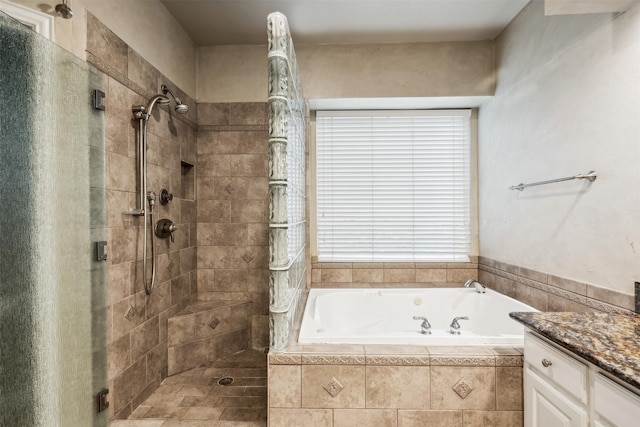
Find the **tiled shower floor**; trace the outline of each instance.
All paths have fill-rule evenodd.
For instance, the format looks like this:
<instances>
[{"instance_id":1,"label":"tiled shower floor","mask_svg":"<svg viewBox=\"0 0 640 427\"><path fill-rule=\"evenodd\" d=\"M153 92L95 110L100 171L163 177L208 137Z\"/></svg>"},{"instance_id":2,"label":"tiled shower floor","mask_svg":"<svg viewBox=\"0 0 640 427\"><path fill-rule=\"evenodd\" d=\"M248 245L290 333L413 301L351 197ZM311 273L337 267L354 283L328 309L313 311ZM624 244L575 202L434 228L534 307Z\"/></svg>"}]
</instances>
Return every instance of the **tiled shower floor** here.
<instances>
[{"instance_id":1,"label":"tiled shower floor","mask_svg":"<svg viewBox=\"0 0 640 427\"><path fill-rule=\"evenodd\" d=\"M266 353L250 350L241 352L209 364L166 378L156 391L132 413L128 420L117 420L110 423L110 427L254 427L265 427L267 415ZM235 378L232 385L222 386L217 384L219 379L227 376Z\"/></svg>"}]
</instances>

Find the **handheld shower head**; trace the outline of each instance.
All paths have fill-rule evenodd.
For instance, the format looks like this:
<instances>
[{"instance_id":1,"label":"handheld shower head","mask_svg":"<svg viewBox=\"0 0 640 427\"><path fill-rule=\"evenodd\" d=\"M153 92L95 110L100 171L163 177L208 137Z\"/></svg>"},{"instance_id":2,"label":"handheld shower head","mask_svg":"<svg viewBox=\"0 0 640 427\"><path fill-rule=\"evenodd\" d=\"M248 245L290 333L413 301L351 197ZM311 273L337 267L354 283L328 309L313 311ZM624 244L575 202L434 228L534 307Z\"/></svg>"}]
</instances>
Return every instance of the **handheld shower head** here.
<instances>
[{"instance_id":1,"label":"handheld shower head","mask_svg":"<svg viewBox=\"0 0 640 427\"><path fill-rule=\"evenodd\" d=\"M181 114L186 114L188 111L188 107L186 104L182 103L180 99L171 92L169 88L165 85L163 84L161 87L162 92L165 96L169 93L176 103L175 109L176 113Z\"/></svg>"},{"instance_id":2,"label":"handheld shower head","mask_svg":"<svg viewBox=\"0 0 640 427\"><path fill-rule=\"evenodd\" d=\"M71 19L73 16L73 12L67 3L67 0L62 0L62 3L55 6L55 10L57 14L61 17L65 19Z\"/></svg>"}]
</instances>

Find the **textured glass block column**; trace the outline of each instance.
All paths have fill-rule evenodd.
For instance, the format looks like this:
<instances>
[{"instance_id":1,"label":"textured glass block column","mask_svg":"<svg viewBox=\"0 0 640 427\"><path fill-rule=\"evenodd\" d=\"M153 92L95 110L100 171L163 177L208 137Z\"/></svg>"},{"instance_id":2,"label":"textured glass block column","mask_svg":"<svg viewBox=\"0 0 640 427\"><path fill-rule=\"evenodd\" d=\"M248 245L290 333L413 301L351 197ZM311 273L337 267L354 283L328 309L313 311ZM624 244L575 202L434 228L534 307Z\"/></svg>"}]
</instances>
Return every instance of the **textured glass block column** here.
<instances>
[{"instance_id":1,"label":"textured glass block column","mask_svg":"<svg viewBox=\"0 0 640 427\"><path fill-rule=\"evenodd\" d=\"M270 202L269 207L270 231L270 346L272 351L283 351L287 349L295 318L301 302L300 295L306 280L305 247L306 196L305 191L305 143L306 139L305 104L293 45L286 17L278 12L268 15L268 68L269 136L269 184Z\"/></svg>"}]
</instances>

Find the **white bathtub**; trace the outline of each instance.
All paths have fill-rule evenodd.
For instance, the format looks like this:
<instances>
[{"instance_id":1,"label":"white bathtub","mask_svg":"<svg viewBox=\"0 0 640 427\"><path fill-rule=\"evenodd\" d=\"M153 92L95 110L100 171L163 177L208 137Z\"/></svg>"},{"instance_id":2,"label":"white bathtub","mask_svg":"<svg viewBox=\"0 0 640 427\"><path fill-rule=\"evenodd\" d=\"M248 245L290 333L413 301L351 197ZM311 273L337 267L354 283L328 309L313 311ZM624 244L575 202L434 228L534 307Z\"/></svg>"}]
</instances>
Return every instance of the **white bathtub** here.
<instances>
[{"instance_id":1,"label":"white bathtub","mask_svg":"<svg viewBox=\"0 0 640 427\"><path fill-rule=\"evenodd\" d=\"M507 313L515 311L538 311L533 308L509 297L489 289L483 294L477 293L474 288L439 288L319 289L310 289L298 341L302 344L327 343L338 344L403 344L426 345L498 345L523 346L524 326L509 317ZM421 334L421 321L414 320L412 316L426 316L431 324L431 335ZM467 316L470 320L460 320L460 336L449 333L453 317Z\"/></svg>"}]
</instances>

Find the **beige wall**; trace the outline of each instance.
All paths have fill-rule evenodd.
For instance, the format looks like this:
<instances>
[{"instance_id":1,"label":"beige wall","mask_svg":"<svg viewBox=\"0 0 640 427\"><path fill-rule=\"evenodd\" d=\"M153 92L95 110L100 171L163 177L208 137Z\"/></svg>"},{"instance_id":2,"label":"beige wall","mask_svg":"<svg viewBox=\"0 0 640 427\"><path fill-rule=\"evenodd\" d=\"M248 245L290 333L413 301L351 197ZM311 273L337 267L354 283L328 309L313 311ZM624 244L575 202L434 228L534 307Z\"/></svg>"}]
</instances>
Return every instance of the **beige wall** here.
<instances>
[{"instance_id":1,"label":"beige wall","mask_svg":"<svg viewBox=\"0 0 640 427\"><path fill-rule=\"evenodd\" d=\"M532 2L507 28L496 42L498 83L495 97L479 110L479 172L480 252L482 256L543 272L632 294L633 282L640 279L640 193L637 188L640 181L640 122L637 109L640 104L640 6L622 15L597 15L544 17L542 2ZM508 190L509 185L585 173L593 169L599 173L595 183L575 181L528 189L521 192Z\"/></svg>"},{"instance_id":2,"label":"beige wall","mask_svg":"<svg viewBox=\"0 0 640 427\"><path fill-rule=\"evenodd\" d=\"M89 11L139 54L190 96L195 97L195 80L196 48L192 40L158 0L136 1L114 0L75 0L69 3L74 13L73 19L67 20L56 17L55 22L56 43L81 58L85 60L86 32L86 23L85 10ZM15 0L13 1L40 11L55 15L54 8L61 1L55 0Z\"/></svg>"},{"instance_id":3,"label":"beige wall","mask_svg":"<svg viewBox=\"0 0 640 427\"><path fill-rule=\"evenodd\" d=\"M296 52L306 98L428 97L445 96L471 96L492 95L495 87L493 41L478 42L394 44L350 45L297 45ZM216 46L198 48L197 85L198 98L200 102L236 102L267 101L266 46Z\"/></svg>"}]
</instances>

